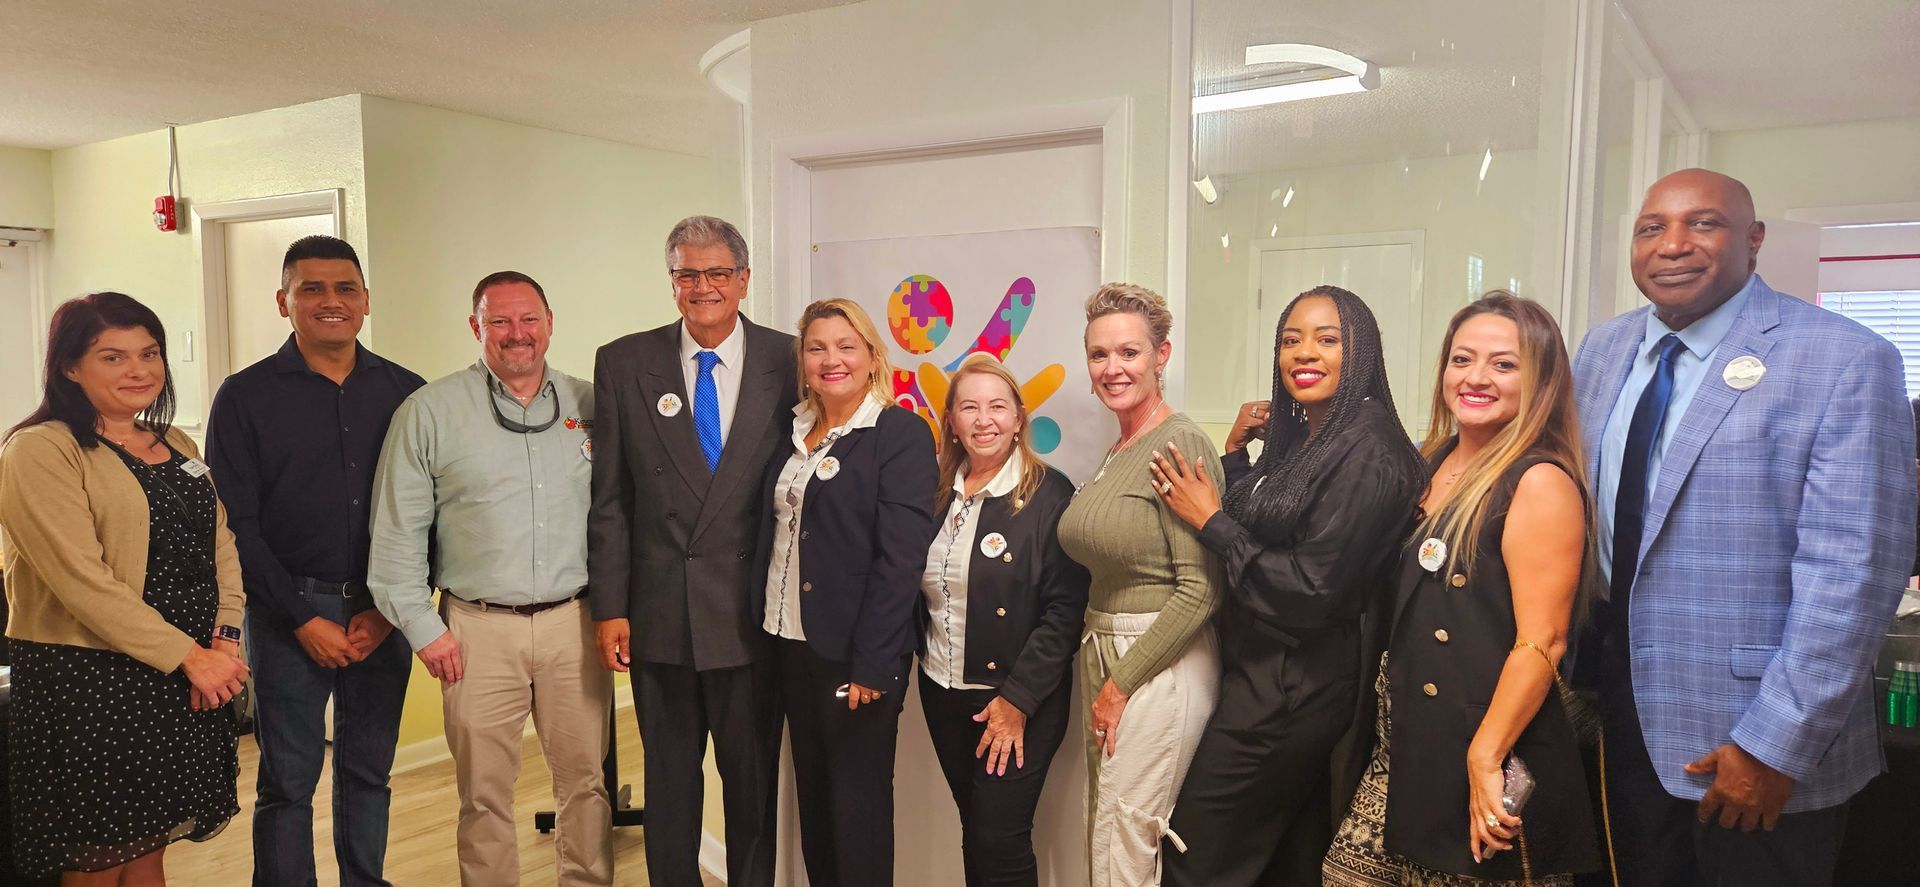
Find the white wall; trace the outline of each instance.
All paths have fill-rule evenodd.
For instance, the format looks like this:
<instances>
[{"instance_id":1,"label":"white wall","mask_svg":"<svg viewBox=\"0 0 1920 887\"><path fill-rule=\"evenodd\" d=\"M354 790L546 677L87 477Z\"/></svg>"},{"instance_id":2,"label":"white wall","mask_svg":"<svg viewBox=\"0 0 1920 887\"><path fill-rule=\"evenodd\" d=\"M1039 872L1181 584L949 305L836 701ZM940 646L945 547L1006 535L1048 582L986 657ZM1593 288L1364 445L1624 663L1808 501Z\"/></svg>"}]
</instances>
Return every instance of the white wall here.
<instances>
[{"instance_id":1,"label":"white wall","mask_svg":"<svg viewBox=\"0 0 1920 887\"><path fill-rule=\"evenodd\" d=\"M1858 123L1712 133L1708 141L1707 166L1744 181L1752 191L1761 216L1778 215L1790 209L1920 201L1920 116Z\"/></svg>"},{"instance_id":2,"label":"white wall","mask_svg":"<svg viewBox=\"0 0 1920 887\"><path fill-rule=\"evenodd\" d=\"M1468 301L1467 263L1470 253L1484 259L1483 290L1508 286L1509 278L1518 279L1522 295L1543 296L1532 287L1534 227L1546 221L1535 217L1535 155L1531 149L1495 153L1484 183L1478 179L1480 155L1427 158L1399 162L1244 175L1218 179L1225 194L1213 207L1196 203L1190 210L1188 325L1190 341L1207 343L1189 350L1190 408L1205 418L1227 422L1241 401L1267 397L1247 375L1248 351L1271 355L1272 330L1247 330L1253 302L1252 242L1267 238L1356 234L1419 229L1426 233L1419 378L1411 388L1422 400L1431 388L1440 337L1451 314ZM1402 415L1425 415L1420 403L1402 404ZM1549 309L1558 312L1557 294L1547 294ZM1268 299L1290 300L1296 293L1267 294ZM1284 192L1291 186L1296 196L1283 208Z\"/></svg>"},{"instance_id":3,"label":"white wall","mask_svg":"<svg viewBox=\"0 0 1920 887\"><path fill-rule=\"evenodd\" d=\"M164 130L52 151L53 228L48 297L56 302L105 288L126 292L153 308L167 328L171 343L182 343L184 331L195 330L197 340L202 294L199 258L189 231L159 232L150 218L153 197L166 192L167 139ZM190 205L338 188L345 190L344 232L351 243L364 244L367 230L359 96L345 96L178 128L183 221ZM204 390L200 363L184 363L175 344L174 371L180 424L202 422L210 394ZM377 279L377 271L369 264L368 277Z\"/></svg>"},{"instance_id":4,"label":"white wall","mask_svg":"<svg viewBox=\"0 0 1920 887\"><path fill-rule=\"evenodd\" d=\"M687 215L712 211L713 168L708 158L651 150L370 96L363 101L369 262L379 273L370 283L381 334L373 347L431 380L477 360L478 350L466 322L473 284L489 272L519 269L540 281L552 304L556 324L550 360L567 373L589 378L596 348L619 335L659 325L676 317L662 251L670 226Z\"/></svg>"},{"instance_id":5,"label":"white wall","mask_svg":"<svg viewBox=\"0 0 1920 887\"><path fill-rule=\"evenodd\" d=\"M31 228L47 228L53 224L52 153L46 150L0 146L0 226Z\"/></svg>"},{"instance_id":6,"label":"white wall","mask_svg":"<svg viewBox=\"0 0 1920 887\"><path fill-rule=\"evenodd\" d=\"M779 207L771 196L770 146L779 139L854 131L883 124L1119 98L1131 103L1124 141L1128 237L1125 267L1107 272L1164 291L1166 272L1166 196L1171 7L1168 0L976 0L967 3L874 0L759 22L752 27L751 167L754 244L771 244ZM804 284L756 274L756 295Z\"/></svg>"}]
</instances>

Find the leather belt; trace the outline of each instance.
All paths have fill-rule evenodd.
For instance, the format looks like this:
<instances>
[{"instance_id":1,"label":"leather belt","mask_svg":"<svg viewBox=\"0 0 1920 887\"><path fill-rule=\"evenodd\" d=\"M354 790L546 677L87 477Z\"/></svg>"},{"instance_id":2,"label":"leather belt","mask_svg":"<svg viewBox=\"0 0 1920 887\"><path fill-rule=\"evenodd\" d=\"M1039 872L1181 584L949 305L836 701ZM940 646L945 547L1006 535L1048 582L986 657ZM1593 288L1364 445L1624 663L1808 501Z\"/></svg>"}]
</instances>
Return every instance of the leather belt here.
<instances>
[{"instance_id":1,"label":"leather belt","mask_svg":"<svg viewBox=\"0 0 1920 887\"><path fill-rule=\"evenodd\" d=\"M583 590L567 598L554 601L515 605L508 605L479 601L470 601L470 603L478 607L484 612L500 611L529 616L564 605L583 598L587 592Z\"/></svg>"},{"instance_id":2,"label":"leather belt","mask_svg":"<svg viewBox=\"0 0 1920 887\"><path fill-rule=\"evenodd\" d=\"M323 594L351 598L364 596L370 593L365 583L357 580L351 580L344 582L329 582L307 577L294 577L296 584L305 592L311 594Z\"/></svg>"}]
</instances>

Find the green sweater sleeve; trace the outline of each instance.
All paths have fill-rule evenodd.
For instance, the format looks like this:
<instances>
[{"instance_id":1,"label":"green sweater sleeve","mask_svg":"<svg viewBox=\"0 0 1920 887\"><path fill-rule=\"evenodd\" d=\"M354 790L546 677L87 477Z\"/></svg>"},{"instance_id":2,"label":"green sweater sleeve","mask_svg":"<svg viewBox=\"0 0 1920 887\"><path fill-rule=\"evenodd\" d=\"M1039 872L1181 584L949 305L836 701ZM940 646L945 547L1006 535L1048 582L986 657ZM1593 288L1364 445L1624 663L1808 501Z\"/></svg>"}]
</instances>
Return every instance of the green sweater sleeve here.
<instances>
[{"instance_id":1,"label":"green sweater sleeve","mask_svg":"<svg viewBox=\"0 0 1920 887\"><path fill-rule=\"evenodd\" d=\"M1181 656L1212 616L1218 600L1220 572L1214 557L1199 541L1198 530L1184 523L1162 502L1157 509L1158 523L1169 553L1173 587L1171 594L1152 626L1135 641L1114 668L1110 676L1119 690L1130 695ZM1164 449L1164 441L1172 441L1190 460L1199 455L1216 490L1224 490L1224 478L1213 445L1196 426L1184 422L1171 429L1156 449Z\"/></svg>"}]
</instances>

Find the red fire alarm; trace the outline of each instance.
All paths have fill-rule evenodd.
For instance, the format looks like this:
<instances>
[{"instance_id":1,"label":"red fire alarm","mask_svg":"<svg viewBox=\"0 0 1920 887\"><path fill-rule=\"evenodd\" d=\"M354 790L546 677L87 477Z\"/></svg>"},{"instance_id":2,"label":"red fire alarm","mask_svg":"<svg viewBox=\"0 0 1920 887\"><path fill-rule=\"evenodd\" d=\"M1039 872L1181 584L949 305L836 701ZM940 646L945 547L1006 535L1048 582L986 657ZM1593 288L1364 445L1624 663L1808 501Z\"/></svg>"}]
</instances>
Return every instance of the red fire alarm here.
<instances>
[{"instance_id":1,"label":"red fire alarm","mask_svg":"<svg viewBox=\"0 0 1920 887\"><path fill-rule=\"evenodd\" d=\"M152 217L154 223L159 230L165 232L175 231L178 227L175 198L169 194L155 198Z\"/></svg>"}]
</instances>

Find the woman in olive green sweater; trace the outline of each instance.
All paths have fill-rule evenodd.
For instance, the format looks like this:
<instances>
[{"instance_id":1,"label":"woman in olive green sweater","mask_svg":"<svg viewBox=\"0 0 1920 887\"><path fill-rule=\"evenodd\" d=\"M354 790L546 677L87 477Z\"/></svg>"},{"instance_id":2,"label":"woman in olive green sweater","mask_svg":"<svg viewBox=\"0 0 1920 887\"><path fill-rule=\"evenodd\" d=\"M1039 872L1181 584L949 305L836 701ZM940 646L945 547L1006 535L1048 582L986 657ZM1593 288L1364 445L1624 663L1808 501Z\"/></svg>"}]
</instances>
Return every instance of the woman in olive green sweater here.
<instances>
[{"instance_id":1,"label":"woman in olive green sweater","mask_svg":"<svg viewBox=\"0 0 1920 887\"><path fill-rule=\"evenodd\" d=\"M1171 316L1159 294L1134 285L1108 284L1087 305L1086 353L1094 392L1119 420L1120 438L1062 516L1057 533L1066 553L1088 568L1092 578L1081 664L1088 727L1090 873L1093 887L1158 884L1161 838L1182 845L1166 826L1195 747L1215 704L1220 667L1210 620L1219 588L1218 567L1193 530L1159 501L1150 472L1151 456L1172 444L1188 455L1201 455L1202 469L1221 482L1211 443L1196 423L1164 404L1160 379L1171 353Z\"/></svg>"},{"instance_id":2,"label":"woman in olive green sweater","mask_svg":"<svg viewBox=\"0 0 1920 887\"><path fill-rule=\"evenodd\" d=\"M13 662L8 761L16 868L31 878L60 874L63 887L117 883L164 884L163 853L174 839L209 839L236 813L236 737L221 707L240 691L248 669L238 657L243 596L238 556L205 466L190 440L170 425L174 397L167 372L164 331L153 312L124 294L100 293L64 303L52 319L42 405L8 434L0 458L0 531L11 611L7 629Z\"/></svg>"}]
</instances>

